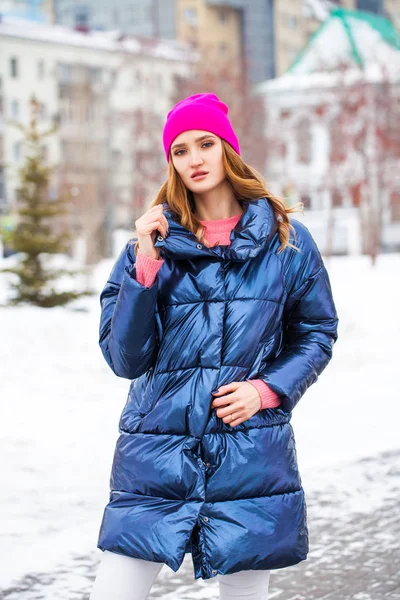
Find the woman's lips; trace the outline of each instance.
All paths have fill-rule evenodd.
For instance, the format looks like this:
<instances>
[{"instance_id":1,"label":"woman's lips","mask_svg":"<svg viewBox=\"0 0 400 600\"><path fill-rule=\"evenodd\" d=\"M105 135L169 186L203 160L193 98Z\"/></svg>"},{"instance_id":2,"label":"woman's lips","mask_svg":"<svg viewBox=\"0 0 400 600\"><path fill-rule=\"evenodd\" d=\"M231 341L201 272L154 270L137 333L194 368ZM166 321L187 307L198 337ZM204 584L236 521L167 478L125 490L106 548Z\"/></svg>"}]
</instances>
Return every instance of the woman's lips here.
<instances>
[{"instance_id":1,"label":"woman's lips","mask_svg":"<svg viewBox=\"0 0 400 600\"><path fill-rule=\"evenodd\" d=\"M203 173L205 174L200 174L193 177L192 176L192 180L200 180L204 178L209 174L207 173Z\"/></svg>"}]
</instances>

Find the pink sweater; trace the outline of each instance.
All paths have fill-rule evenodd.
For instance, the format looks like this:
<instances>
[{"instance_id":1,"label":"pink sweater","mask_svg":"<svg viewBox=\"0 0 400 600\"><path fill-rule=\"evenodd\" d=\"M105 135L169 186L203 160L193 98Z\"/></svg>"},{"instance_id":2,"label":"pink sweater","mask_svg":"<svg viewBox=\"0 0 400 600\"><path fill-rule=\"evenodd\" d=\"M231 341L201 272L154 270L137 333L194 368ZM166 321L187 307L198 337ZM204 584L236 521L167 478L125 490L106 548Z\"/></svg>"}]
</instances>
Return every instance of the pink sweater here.
<instances>
[{"instance_id":1,"label":"pink sweater","mask_svg":"<svg viewBox=\"0 0 400 600\"><path fill-rule=\"evenodd\" d=\"M220 245L229 245L231 230L235 227L241 216L241 214L229 218L217 220L204 220L200 221L205 228L205 236L207 241L211 246ZM136 265L136 278L138 282L149 288L154 282L156 276L164 261L162 258L156 259L150 258L143 254L138 250ZM259 379L255 379L251 380L247 379L258 391L260 398L260 409L279 407L280 403L279 396L263 381Z\"/></svg>"}]
</instances>

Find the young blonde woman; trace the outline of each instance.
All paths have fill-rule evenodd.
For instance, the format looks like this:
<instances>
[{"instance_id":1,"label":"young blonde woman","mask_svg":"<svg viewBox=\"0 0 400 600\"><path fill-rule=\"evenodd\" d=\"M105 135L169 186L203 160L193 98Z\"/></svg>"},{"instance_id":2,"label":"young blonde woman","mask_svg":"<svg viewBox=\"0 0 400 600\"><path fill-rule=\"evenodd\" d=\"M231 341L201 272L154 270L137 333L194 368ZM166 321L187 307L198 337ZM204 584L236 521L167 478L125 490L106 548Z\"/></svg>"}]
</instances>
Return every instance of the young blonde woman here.
<instances>
[{"instance_id":1,"label":"young blonde woman","mask_svg":"<svg viewBox=\"0 0 400 600\"><path fill-rule=\"evenodd\" d=\"M298 468L291 414L301 397L329 363L337 336L338 319L326 268L311 234L302 223L287 216L298 207L288 208L268 190L261 176L241 159L239 143L228 117L228 107L212 93L189 96L169 111L162 138L169 167L168 177L151 206L135 223L137 236L125 245L101 294L100 346L106 361L116 375L131 380L127 401L121 416L110 482L110 500L105 508L97 546L104 551L90 599L94 600L144 600L164 563L176 572L188 551L192 556L195 579L218 578L220 599L267 600L270 570L290 567L308 558L308 535L305 497Z\"/></svg>"}]
</instances>

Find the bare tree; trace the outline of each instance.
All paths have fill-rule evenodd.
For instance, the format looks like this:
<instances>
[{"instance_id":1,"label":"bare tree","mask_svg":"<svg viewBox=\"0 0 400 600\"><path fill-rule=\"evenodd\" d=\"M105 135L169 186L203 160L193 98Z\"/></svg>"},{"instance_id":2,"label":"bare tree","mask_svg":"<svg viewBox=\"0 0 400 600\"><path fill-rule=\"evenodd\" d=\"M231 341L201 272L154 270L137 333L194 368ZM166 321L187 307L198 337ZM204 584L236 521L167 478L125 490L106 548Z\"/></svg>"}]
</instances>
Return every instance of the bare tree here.
<instances>
[{"instance_id":1,"label":"bare tree","mask_svg":"<svg viewBox=\"0 0 400 600\"><path fill-rule=\"evenodd\" d=\"M335 100L327 111L331 144L327 180L333 199L334 207L336 194L339 205L344 195L350 196L353 207L358 207L364 252L368 253L374 265L381 245L382 235L383 214L388 207L388 200L396 186L398 160L400 156L400 139L399 128L400 118L399 85L392 82L386 69L382 66L377 80L368 80L362 69L351 83L348 78L354 76L354 66L351 71L346 65L341 65L339 81L335 89Z\"/></svg>"},{"instance_id":2,"label":"bare tree","mask_svg":"<svg viewBox=\"0 0 400 600\"><path fill-rule=\"evenodd\" d=\"M62 163L59 169L59 177L60 192L68 192L73 206L71 225L83 235L86 245L86 265L93 265L101 258L110 255L110 235L106 235L106 227L111 228L113 201L112 171L110 167L110 137L112 113L110 105L110 84L103 85L103 70L82 65L60 65L61 74L68 73L66 77L61 76L59 93L61 98L60 133L60 140L62 152Z\"/></svg>"},{"instance_id":3,"label":"bare tree","mask_svg":"<svg viewBox=\"0 0 400 600\"><path fill-rule=\"evenodd\" d=\"M134 174L132 194L133 203L132 212L133 219L138 218L144 212L146 203L156 193L157 189L165 180L167 176L167 165L162 146L162 133L164 122L159 114L150 109L137 108L133 110L129 118L129 121L132 133L132 138L136 144L132 145L131 158L132 169Z\"/></svg>"}]
</instances>

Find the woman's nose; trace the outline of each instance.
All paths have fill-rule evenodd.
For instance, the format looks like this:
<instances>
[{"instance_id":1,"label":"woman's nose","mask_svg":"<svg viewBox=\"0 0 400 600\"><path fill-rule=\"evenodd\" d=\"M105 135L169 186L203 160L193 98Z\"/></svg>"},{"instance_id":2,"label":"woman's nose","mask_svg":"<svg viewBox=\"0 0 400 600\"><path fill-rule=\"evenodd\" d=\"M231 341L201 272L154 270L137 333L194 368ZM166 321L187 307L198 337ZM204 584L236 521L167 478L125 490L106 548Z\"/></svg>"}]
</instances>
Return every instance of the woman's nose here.
<instances>
[{"instance_id":1,"label":"woman's nose","mask_svg":"<svg viewBox=\"0 0 400 600\"><path fill-rule=\"evenodd\" d=\"M196 166L202 163L203 162L201 156L199 155L200 154L196 152L192 154L191 153L190 160L191 166Z\"/></svg>"}]
</instances>

